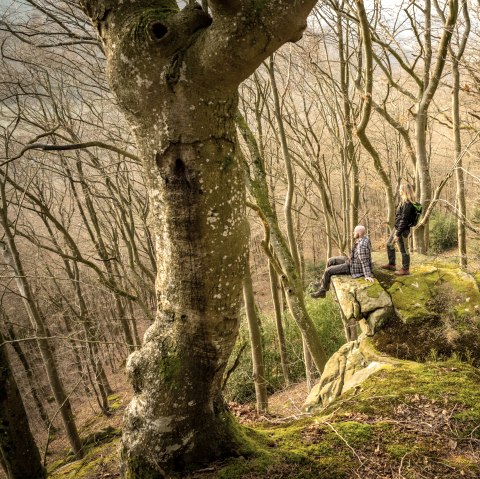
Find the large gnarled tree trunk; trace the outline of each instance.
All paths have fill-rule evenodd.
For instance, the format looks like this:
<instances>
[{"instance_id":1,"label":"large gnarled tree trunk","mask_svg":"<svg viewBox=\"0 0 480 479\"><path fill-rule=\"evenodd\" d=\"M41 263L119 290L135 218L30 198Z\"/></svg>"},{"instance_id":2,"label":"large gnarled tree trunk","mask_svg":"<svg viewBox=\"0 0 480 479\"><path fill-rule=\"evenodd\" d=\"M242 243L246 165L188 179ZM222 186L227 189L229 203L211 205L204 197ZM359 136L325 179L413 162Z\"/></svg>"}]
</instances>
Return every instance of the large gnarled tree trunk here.
<instances>
[{"instance_id":1,"label":"large gnarled tree trunk","mask_svg":"<svg viewBox=\"0 0 480 479\"><path fill-rule=\"evenodd\" d=\"M158 304L157 320L146 333L142 349L130 355L127 368L136 393L126 412L122 448L126 476L131 478L162 477L169 470L235 453L241 444L220 395L222 374L237 335L242 294L242 283L247 257L247 238L245 216L244 180L236 152L237 142L234 124L238 85L270 54L285 42L298 40L305 26L305 19L316 1L306 0L291 2L276 0L256 2L233 0L208 2L213 19L197 5L178 12L177 3L171 0L81 0L80 3L97 28L104 44L109 82L134 132L145 167L154 215L153 224L158 244L158 273L156 285Z\"/></svg>"}]
</instances>

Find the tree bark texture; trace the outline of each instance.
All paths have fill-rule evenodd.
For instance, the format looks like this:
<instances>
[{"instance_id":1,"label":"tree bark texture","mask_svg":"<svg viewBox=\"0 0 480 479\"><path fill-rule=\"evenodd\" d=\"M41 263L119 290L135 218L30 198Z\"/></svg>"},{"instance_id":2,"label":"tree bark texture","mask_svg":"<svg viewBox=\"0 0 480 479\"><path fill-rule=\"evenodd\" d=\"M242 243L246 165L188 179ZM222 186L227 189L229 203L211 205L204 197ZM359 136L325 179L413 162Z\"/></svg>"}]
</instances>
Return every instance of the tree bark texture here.
<instances>
[{"instance_id":1,"label":"tree bark texture","mask_svg":"<svg viewBox=\"0 0 480 479\"><path fill-rule=\"evenodd\" d=\"M11 370L4 340L0 332L0 450L1 462L9 479L24 478L36 478L40 479L46 477L39 452L30 429L27 416L21 396Z\"/></svg>"},{"instance_id":2,"label":"tree bark texture","mask_svg":"<svg viewBox=\"0 0 480 479\"><path fill-rule=\"evenodd\" d=\"M156 319L145 335L143 347L129 357L127 368L135 394L125 414L122 449L125 476L129 478L165 477L172 470L238 453L242 442L221 397L222 375L238 332L243 280L248 256L244 180L238 159L235 119L238 86L260 63L285 42L299 40L304 29L306 17L316 1L304 0L289 3L278 0L253 2L209 0L208 4L213 19L196 4L180 11L173 0L81 0L80 4L100 33L107 59L107 77L119 104L133 130L145 168L153 214L153 223L157 244L157 271L156 289L158 308Z\"/></svg>"},{"instance_id":3,"label":"tree bark texture","mask_svg":"<svg viewBox=\"0 0 480 479\"><path fill-rule=\"evenodd\" d=\"M459 261L461 267L466 269L468 260L467 255L467 239L465 222L467 213L465 191L465 177L461 158L462 152L461 127L460 106L460 62L464 54L471 27L467 0L462 0L462 11L465 23L465 27L458 50L455 54L450 44L450 56L452 64L452 106L453 136L455 152L455 158L457 165L455 172L456 180L456 196L458 212L457 226L457 230Z\"/></svg>"},{"instance_id":4,"label":"tree bark texture","mask_svg":"<svg viewBox=\"0 0 480 479\"><path fill-rule=\"evenodd\" d=\"M9 326L8 329L8 338L11 342L12 347L16 354L24 370L29 386L31 394L37 410L47 430L50 428L50 430L55 429L52 425L47 411L40 398L40 394L35 383L34 377L34 373L25 353L17 340L13 327Z\"/></svg>"}]
</instances>

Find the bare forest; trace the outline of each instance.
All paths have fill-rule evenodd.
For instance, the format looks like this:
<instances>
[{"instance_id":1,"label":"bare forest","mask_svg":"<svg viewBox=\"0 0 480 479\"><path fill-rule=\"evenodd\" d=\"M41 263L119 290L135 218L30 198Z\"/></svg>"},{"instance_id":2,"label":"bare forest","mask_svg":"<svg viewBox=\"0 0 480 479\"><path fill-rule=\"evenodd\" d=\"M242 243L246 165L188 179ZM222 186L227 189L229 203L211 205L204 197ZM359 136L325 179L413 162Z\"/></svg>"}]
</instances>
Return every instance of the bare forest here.
<instances>
[{"instance_id":1,"label":"bare forest","mask_svg":"<svg viewBox=\"0 0 480 479\"><path fill-rule=\"evenodd\" d=\"M268 416L270 396L301 383L301 403L319 378L329 358L345 341L340 313L333 297L322 303L311 300L312 282L317 281L328 257L350 253L355 225L365 225L378 263L386 259L385 244L394 224L400 183L411 183L424 211L409 240L413 258L445 261L467 273L480 272L480 2L476 0L302 1L204 0L200 3L165 0L0 0L0 274L0 477L39 478L53 474L55 460L81 460L96 440L87 424L95 418L120 440L113 462L122 466L85 477L171 478L176 471L238 455L242 444L231 410L250 404L255 414Z\"/></svg>"}]
</instances>

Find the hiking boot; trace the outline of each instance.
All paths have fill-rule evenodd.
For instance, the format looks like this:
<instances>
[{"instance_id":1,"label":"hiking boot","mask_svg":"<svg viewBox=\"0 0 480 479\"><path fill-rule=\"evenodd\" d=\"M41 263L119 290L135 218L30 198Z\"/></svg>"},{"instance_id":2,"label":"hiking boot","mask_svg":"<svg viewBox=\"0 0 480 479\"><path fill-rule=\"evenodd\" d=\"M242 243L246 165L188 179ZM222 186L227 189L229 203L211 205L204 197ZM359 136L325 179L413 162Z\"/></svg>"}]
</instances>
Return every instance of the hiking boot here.
<instances>
[{"instance_id":1,"label":"hiking boot","mask_svg":"<svg viewBox=\"0 0 480 479\"><path fill-rule=\"evenodd\" d=\"M410 275L408 274L410 274L409 269L406 269L402 268L398 271L394 273L398 276Z\"/></svg>"},{"instance_id":2,"label":"hiking boot","mask_svg":"<svg viewBox=\"0 0 480 479\"><path fill-rule=\"evenodd\" d=\"M318 289L320 290L314 292L310 294L311 297L316 299L319 298L325 298L326 294L326 290L322 288Z\"/></svg>"},{"instance_id":3,"label":"hiking boot","mask_svg":"<svg viewBox=\"0 0 480 479\"><path fill-rule=\"evenodd\" d=\"M380 267L383 269L389 270L391 271L395 271L396 269L395 265L390 264L386 264Z\"/></svg>"}]
</instances>

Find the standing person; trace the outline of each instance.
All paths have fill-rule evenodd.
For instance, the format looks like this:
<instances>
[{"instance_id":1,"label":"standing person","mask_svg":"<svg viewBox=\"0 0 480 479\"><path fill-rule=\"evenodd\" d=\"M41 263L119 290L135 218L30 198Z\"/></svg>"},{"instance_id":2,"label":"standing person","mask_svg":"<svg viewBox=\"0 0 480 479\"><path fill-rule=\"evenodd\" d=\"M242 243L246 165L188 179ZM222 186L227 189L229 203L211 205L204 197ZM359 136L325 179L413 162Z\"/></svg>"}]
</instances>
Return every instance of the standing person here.
<instances>
[{"instance_id":1,"label":"standing person","mask_svg":"<svg viewBox=\"0 0 480 479\"><path fill-rule=\"evenodd\" d=\"M414 206L415 200L415 194L413 189L409 183L402 183L399 189L399 193L401 200L396 212L394 229L391 234L387 242L387 246L388 264L381 267L384 269L395 271L396 267L396 258L395 243L397 243L402 257L402 268L394 274L401 275L409 275L410 262L409 243L410 228L414 223L416 215L416 211Z\"/></svg>"},{"instance_id":2,"label":"standing person","mask_svg":"<svg viewBox=\"0 0 480 479\"><path fill-rule=\"evenodd\" d=\"M354 230L354 243L349 257L341 256L329 258L327 262L327 267L324 272L318 291L311 293L311 297L316 298L324 298L330 285L331 276L336 275L342 275L351 274L352 278L356 278L364 276L367 281L374 282L372 275L371 248L370 240L366 235L366 228L362 225L357 225Z\"/></svg>"}]
</instances>

